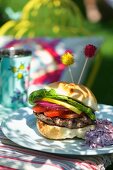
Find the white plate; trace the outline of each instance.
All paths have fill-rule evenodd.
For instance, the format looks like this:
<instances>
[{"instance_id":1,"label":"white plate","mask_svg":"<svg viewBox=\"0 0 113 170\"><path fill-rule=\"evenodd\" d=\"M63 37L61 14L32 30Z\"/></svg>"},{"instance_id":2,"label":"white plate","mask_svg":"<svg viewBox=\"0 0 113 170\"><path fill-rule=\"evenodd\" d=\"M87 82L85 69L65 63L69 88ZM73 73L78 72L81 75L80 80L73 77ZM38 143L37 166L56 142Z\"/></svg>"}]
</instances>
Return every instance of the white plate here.
<instances>
[{"instance_id":1,"label":"white plate","mask_svg":"<svg viewBox=\"0 0 113 170\"><path fill-rule=\"evenodd\" d=\"M17 144L18 144L27 148L36 150L41 151L52 153L67 155L93 155L109 153L113 153L113 144L112 146L95 149L92 149L87 146L84 146L84 142L85 141L77 139L79 140L72 139L74 140L49 140L41 136L36 128L36 119L32 113L32 110L29 108L23 108L9 115L8 119L7 119L2 122L2 130L6 137ZM113 106L106 105L100 104L99 107L99 112L96 113L96 116L101 119L106 119L106 118L111 121L113 121Z\"/></svg>"}]
</instances>

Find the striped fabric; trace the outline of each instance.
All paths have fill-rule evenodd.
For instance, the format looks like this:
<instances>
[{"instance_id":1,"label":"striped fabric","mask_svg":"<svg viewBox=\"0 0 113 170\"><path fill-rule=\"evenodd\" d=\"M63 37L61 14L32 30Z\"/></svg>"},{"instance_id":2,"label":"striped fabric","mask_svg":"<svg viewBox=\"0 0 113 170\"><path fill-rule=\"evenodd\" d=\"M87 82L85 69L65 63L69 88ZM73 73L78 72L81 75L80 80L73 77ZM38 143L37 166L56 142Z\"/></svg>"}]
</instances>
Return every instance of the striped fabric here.
<instances>
[{"instance_id":1,"label":"striped fabric","mask_svg":"<svg viewBox=\"0 0 113 170\"><path fill-rule=\"evenodd\" d=\"M14 143L5 137L0 127L0 170L18 170L16 169L23 170L38 170L36 169L43 170L88 170L104 170L107 166L111 164L112 162L113 155L109 155L91 156L76 156L73 158L69 157L65 157L60 155L51 154L33 150L22 147Z\"/></svg>"}]
</instances>

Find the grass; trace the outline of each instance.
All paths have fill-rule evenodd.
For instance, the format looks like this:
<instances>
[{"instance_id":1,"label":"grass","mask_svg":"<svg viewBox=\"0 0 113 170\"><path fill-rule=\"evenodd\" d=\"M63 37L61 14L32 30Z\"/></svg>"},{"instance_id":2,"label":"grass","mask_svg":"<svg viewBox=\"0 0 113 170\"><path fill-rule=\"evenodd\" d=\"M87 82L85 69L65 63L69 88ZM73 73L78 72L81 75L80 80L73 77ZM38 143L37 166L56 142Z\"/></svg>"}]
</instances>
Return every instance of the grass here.
<instances>
[{"instance_id":1,"label":"grass","mask_svg":"<svg viewBox=\"0 0 113 170\"><path fill-rule=\"evenodd\" d=\"M91 89L94 93L97 99L98 103L101 103L113 105L113 81L112 77L113 73L113 58L111 58L111 56L106 57L106 56L104 57L103 55L102 59L101 64L95 78L93 83L91 87Z\"/></svg>"}]
</instances>

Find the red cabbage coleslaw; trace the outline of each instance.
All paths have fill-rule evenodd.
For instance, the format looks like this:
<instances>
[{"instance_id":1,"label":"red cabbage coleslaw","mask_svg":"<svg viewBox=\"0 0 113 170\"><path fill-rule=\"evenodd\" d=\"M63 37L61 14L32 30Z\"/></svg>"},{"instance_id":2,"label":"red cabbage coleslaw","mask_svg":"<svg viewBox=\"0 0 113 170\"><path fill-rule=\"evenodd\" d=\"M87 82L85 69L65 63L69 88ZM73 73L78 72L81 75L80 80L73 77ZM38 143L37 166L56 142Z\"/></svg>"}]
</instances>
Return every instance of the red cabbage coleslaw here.
<instances>
[{"instance_id":1,"label":"red cabbage coleslaw","mask_svg":"<svg viewBox=\"0 0 113 170\"><path fill-rule=\"evenodd\" d=\"M96 122L96 126L94 130L87 131L85 135L85 144L87 145L91 148L99 148L107 146L113 145L113 126L112 122L106 119L107 120L97 119Z\"/></svg>"}]
</instances>

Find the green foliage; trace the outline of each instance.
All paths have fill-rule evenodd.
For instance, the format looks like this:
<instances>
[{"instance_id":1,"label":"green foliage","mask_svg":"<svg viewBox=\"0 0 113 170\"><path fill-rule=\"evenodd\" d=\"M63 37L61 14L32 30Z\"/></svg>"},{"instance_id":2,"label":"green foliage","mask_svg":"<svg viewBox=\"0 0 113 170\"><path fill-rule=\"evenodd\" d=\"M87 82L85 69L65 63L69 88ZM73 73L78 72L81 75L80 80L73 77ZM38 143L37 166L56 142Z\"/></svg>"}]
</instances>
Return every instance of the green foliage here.
<instances>
[{"instance_id":1,"label":"green foliage","mask_svg":"<svg viewBox=\"0 0 113 170\"><path fill-rule=\"evenodd\" d=\"M8 19L8 17L5 13L4 10L5 12L6 1L1 2L3 1L1 0L0 1L0 18L1 16L0 21L0 25L4 24Z\"/></svg>"},{"instance_id":2,"label":"green foliage","mask_svg":"<svg viewBox=\"0 0 113 170\"><path fill-rule=\"evenodd\" d=\"M28 1L29 0L17 0L19 1L11 0L3 0L5 1L1 0L0 1L0 8L2 9L3 8L4 9L8 7L12 8L14 11L21 11L24 6Z\"/></svg>"},{"instance_id":3,"label":"green foliage","mask_svg":"<svg viewBox=\"0 0 113 170\"><path fill-rule=\"evenodd\" d=\"M49 36L56 37L60 37L77 35L81 35L87 34L87 32L83 26L84 19L81 12L76 4L71 0L50 0L52 1L44 0L29 0L25 5L22 11L22 15L20 19L21 20L15 21L11 20L7 22L1 27L0 31L0 35L12 35L17 38L26 37Z\"/></svg>"}]
</instances>

